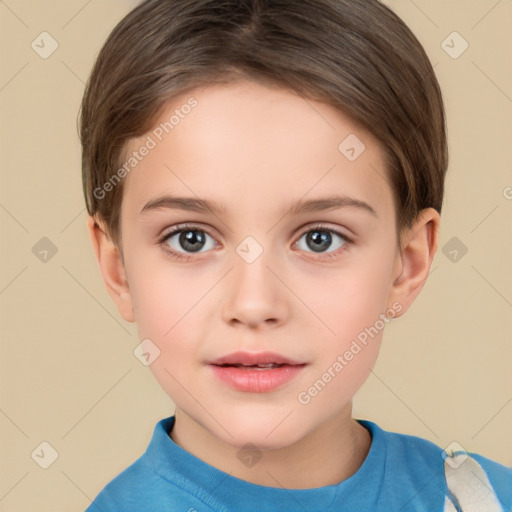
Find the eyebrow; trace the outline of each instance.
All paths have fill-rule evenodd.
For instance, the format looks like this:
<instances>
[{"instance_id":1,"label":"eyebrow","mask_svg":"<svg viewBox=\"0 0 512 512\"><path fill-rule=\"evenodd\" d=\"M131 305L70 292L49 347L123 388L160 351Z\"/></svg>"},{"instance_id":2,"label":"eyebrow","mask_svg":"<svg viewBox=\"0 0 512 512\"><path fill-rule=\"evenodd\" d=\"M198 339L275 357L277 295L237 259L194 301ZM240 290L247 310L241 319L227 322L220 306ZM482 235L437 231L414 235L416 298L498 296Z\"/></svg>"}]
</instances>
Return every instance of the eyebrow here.
<instances>
[{"instance_id":1,"label":"eyebrow","mask_svg":"<svg viewBox=\"0 0 512 512\"><path fill-rule=\"evenodd\" d=\"M187 197L163 196L147 202L140 212L141 214L156 210L169 209L178 209L202 213L206 213L210 212L219 215L226 214L227 208L225 204L197 198ZM365 211L378 218L376 211L367 203L361 200L345 196L336 195L323 198L308 200L297 200L292 203L289 210L289 214L296 214L323 211L347 207L353 207Z\"/></svg>"}]
</instances>

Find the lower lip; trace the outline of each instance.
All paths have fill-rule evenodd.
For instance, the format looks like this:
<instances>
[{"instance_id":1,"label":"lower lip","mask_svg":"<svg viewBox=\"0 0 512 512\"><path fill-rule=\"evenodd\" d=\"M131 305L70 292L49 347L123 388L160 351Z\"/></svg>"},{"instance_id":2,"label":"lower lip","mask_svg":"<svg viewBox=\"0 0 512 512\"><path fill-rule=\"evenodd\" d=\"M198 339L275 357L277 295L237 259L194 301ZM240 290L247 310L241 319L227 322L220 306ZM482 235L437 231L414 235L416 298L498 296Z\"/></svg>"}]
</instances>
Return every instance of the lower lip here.
<instances>
[{"instance_id":1,"label":"lower lip","mask_svg":"<svg viewBox=\"0 0 512 512\"><path fill-rule=\"evenodd\" d=\"M222 381L230 387L238 391L258 393L270 392L279 388L299 374L305 365L285 365L272 369L257 370L249 368L242 368L230 366L224 366L210 365L215 375Z\"/></svg>"}]
</instances>

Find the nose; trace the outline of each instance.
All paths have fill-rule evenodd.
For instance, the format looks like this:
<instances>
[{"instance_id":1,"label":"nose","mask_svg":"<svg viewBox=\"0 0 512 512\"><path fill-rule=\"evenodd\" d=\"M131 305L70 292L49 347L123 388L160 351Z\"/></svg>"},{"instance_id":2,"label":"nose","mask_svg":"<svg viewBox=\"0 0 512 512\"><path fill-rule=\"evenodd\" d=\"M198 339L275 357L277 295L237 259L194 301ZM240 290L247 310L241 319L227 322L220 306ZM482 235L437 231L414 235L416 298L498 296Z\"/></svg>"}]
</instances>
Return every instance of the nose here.
<instances>
[{"instance_id":1,"label":"nose","mask_svg":"<svg viewBox=\"0 0 512 512\"><path fill-rule=\"evenodd\" d=\"M224 321L234 326L238 324L247 326L252 329L260 329L270 325L276 327L286 322L289 314L289 306L288 302L290 293L284 283L285 279L269 260L265 251L254 261L249 263L240 258L235 262L235 267L225 282L225 288L222 295L223 299L222 312Z\"/></svg>"}]
</instances>

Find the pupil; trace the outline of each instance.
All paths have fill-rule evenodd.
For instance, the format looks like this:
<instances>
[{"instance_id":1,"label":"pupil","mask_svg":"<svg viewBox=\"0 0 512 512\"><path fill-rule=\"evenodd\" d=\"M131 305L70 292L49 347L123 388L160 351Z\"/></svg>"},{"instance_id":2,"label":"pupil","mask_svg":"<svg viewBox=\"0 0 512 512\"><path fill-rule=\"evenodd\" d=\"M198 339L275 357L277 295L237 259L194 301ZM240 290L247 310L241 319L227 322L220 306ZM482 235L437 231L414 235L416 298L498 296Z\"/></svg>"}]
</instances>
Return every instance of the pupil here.
<instances>
[{"instance_id":1,"label":"pupil","mask_svg":"<svg viewBox=\"0 0 512 512\"><path fill-rule=\"evenodd\" d=\"M204 237L197 231L190 231L184 232L180 235L180 242L183 248L192 251L199 251L201 248L201 244L204 243ZM307 242L313 242L311 246L315 252L322 252L323 250L328 248L331 242L331 237L330 233L323 231L312 231L307 236Z\"/></svg>"},{"instance_id":2,"label":"pupil","mask_svg":"<svg viewBox=\"0 0 512 512\"><path fill-rule=\"evenodd\" d=\"M184 232L180 235L180 243L184 249L192 251L197 251L201 249L201 243L204 243L204 237L197 231L190 231Z\"/></svg>"},{"instance_id":3,"label":"pupil","mask_svg":"<svg viewBox=\"0 0 512 512\"><path fill-rule=\"evenodd\" d=\"M330 240L331 236L330 234L324 231L314 231L307 235L308 241L313 241L312 249L316 252L320 252L324 249L328 248L330 244ZM319 232L321 234L318 236Z\"/></svg>"}]
</instances>

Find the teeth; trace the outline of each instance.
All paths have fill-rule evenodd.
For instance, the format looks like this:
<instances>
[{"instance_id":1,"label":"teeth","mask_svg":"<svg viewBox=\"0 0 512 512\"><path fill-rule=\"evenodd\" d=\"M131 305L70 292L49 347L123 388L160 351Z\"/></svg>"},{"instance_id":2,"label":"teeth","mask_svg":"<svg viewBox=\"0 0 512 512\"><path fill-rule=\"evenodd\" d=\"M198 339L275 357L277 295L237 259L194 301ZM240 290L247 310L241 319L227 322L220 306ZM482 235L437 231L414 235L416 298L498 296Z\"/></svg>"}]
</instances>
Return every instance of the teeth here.
<instances>
[{"instance_id":1,"label":"teeth","mask_svg":"<svg viewBox=\"0 0 512 512\"><path fill-rule=\"evenodd\" d=\"M257 369L258 368L265 369L276 368L282 366L281 364L271 363L260 363L262 364L250 365L245 365L241 364L233 365L237 367L249 368L253 368Z\"/></svg>"}]
</instances>

